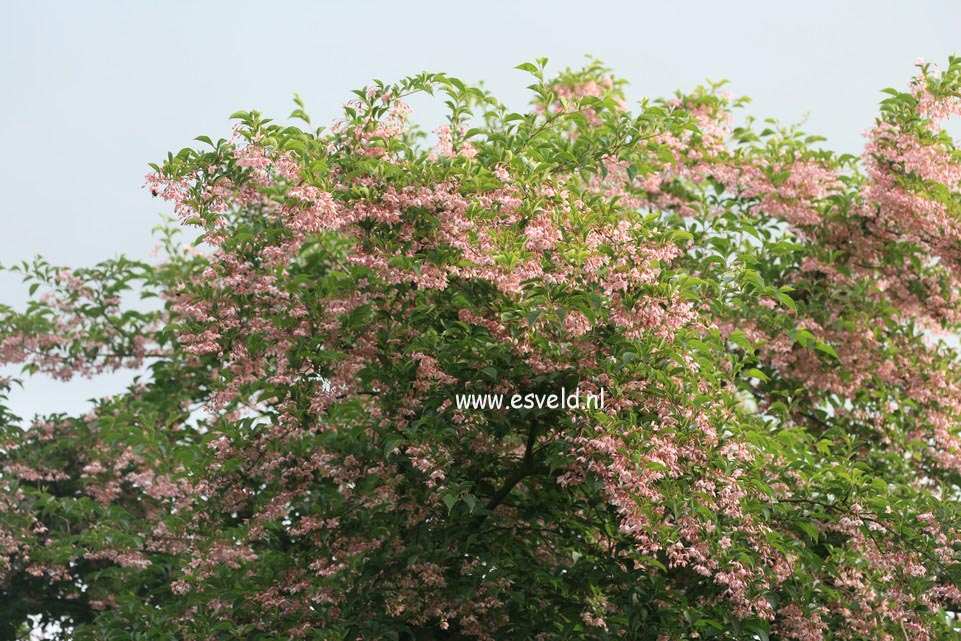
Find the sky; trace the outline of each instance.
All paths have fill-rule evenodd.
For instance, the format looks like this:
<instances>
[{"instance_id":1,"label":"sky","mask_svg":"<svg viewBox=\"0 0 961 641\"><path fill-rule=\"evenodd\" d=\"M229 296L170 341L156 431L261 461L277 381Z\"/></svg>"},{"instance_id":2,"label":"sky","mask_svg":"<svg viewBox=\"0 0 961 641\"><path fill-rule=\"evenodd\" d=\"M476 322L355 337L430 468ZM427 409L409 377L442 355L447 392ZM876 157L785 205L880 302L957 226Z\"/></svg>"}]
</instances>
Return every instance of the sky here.
<instances>
[{"instance_id":1,"label":"sky","mask_svg":"<svg viewBox=\"0 0 961 641\"><path fill-rule=\"evenodd\" d=\"M147 259L155 241L150 233L168 209L141 188L149 164L189 144L195 136L228 137L231 112L253 108L282 120L291 112L293 93L301 95L315 124L330 122L354 90L375 78L391 81L422 71L444 71L470 82L483 81L505 104L523 109L529 77L512 67L545 56L554 71L582 64L588 54L602 60L629 82L629 98L666 96L711 80L728 79L733 93L752 97L752 114L803 125L804 130L827 137L830 148L858 154L885 87L904 87L911 78L917 57L940 62L961 49L961 3L938 1L667 1L440 2L352 0L348 2L271 1L59 2L0 0L0 263L7 265L41 254L56 265L81 266L121 254ZM11 407L22 416L55 411L80 412L89 398L122 391L132 375L126 373L64 383L35 378L11 395ZM0 274L0 304L23 306L28 291L13 276ZM441 109L426 104L414 116L429 130L439 123Z\"/></svg>"}]
</instances>

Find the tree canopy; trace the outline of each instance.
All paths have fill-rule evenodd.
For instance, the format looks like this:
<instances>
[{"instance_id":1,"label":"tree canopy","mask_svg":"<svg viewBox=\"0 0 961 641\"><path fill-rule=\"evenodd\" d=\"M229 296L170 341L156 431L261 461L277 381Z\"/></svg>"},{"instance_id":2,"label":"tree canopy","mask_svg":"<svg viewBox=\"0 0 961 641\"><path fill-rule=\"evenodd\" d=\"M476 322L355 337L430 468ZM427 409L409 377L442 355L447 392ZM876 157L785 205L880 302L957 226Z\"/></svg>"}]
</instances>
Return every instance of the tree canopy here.
<instances>
[{"instance_id":1,"label":"tree canopy","mask_svg":"<svg viewBox=\"0 0 961 641\"><path fill-rule=\"evenodd\" d=\"M0 639L21 639L35 625L68 639L434 640L699 639L957 639L961 604L961 373L952 339L961 324L961 155L941 123L961 113L961 58L941 69L923 62L906 90L888 90L861 157L831 152L815 135L745 115L746 104L713 85L628 107L621 82L599 63L547 77L544 59L517 67L531 77L531 109L516 113L486 91L439 72L359 89L330 128L314 128L300 100L287 125L241 111L229 139L205 138L154 166L146 186L176 214L160 231L162 259L150 263L121 257L76 270L37 261L9 267L30 283L30 301L22 310L0 307L0 363L64 379L127 368L140 372L127 392L94 401L88 414L38 416L27 424L0 403ZM462 407L458 394L547 395L563 390L606 394L604 407ZM407 102L420 93L447 106L447 121L429 136L414 123Z\"/></svg>"}]
</instances>

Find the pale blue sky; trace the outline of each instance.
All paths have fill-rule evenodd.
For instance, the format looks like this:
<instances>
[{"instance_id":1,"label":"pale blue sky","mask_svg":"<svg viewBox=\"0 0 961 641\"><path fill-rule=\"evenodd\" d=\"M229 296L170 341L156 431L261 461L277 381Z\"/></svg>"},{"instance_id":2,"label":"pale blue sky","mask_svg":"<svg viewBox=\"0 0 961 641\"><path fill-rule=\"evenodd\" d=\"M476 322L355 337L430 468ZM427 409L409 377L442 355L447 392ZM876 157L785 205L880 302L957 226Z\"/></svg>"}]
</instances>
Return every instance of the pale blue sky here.
<instances>
[{"instance_id":1,"label":"pale blue sky","mask_svg":"<svg viewBox=\"0 0 961 641\"><path fill-rule=\"evenodd\" d=\"M252 107L281 118L290 112L292 93L300 92L317 124L331 119L352 90L375 77L391 80L424 70L442 70L470 81L484 80L506 103L523 107L527 77L511 67L539 56L550 57L552 69L579 64L586 53L602 59L630 82L630 97L659 96L712 79L728 78L735 93L753 97L752 113L794 123L808 114L806 130L827 136L833 148L857 153L884 87L906 85L919 55L936 62L961 49L961 4L948 1L750 2L687 1L493 2L270 1L166 2L0 2L0 262L9 263L41 254L56 262L80 266L123 252L143 259L153 246L150 230L159 220L161 205L140 189L148 163L186 145L197 135L226 136L231 112ZM125 376L61 384L39 381L13 396L13 408L23 415L60 409L77 412L86 398L122 390ZM23 304L26 292L7 277L0 280L0 303ZM439 112L428 110L421 115L430 125Z\"/></svg>"}]
</instances>

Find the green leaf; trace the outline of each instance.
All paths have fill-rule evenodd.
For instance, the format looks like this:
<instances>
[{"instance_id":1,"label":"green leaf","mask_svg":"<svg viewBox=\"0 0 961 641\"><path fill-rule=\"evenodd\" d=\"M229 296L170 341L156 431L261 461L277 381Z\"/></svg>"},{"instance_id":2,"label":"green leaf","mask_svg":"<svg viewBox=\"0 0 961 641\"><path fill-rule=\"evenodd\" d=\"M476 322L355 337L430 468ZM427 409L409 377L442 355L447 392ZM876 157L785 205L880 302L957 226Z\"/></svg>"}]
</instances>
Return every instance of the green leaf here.
<instances>
[{"instance_id":1,"label":"green leaf","mask_svg":"<svg viewBox=\"0 0 961 641\"><path fill-rule=\"evenodd\" d=\"M458 501L458 497L452 493L448 493L443 495L443 503L447 508L449 513L451 512L454 506Z\"/></svg>"},{"instance_id":2,"label":"green leaf","mask_svg":"<svg viewBox=\"0 0 961 641\"><path fill-rule=\"evenodd\" d=\"M745 376L759 379L765 382L769 381L771 379L764 372L756 368L751 368L744 372Z\"/></svg>"},{"instance_id":3,"label":"green leaf","mask_svg":"<svg viewBox=\"0 0 961 641\"><path fill-rule=\"evenodd\" d=\"M829 355L833 357L834 359L839 360L839 357L837 353L834 348L830 345L821 341L817 341L814 345L816 349Z\"/></svg>"}]
</instances>

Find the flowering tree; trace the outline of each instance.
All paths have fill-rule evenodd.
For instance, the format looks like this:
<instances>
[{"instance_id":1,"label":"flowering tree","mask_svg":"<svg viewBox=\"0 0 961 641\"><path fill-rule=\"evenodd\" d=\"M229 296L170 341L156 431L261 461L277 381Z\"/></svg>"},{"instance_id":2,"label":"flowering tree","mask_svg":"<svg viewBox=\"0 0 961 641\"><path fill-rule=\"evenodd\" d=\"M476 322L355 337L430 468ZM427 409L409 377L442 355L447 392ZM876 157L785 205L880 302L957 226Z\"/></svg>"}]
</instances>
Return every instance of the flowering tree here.
<instances>
[{"instance_id":1,"label":"flowering tree","mask_svg":"<svg viewBox=\"0 0 961 641\"><path fill-rule=\"evenodd\" d=\"M165 261L155 265L121 259L71 271L40 262L16 266L37 296L23 311L0 308L0 362L66 379L129 367L143 371L126 393L99 400L86 416L40 416L25 430L6 408L0 414L0 639L16 639L38 625L71 639L904 639L956 639L961 579L961 374L947 339L961 324L961 156L939 123L961 112L961 58L942 71L923 63L907 92L890 90L861 158L827 152L815 137L733 116L744 104L711 87L627 109L619 82L597 63L547 79L543 61L518 67L533 77L531 110L515 114L486 92L441 73L361 89L331 129L313 129L300 101L291 127L242 111L232 137L172 155L147 178L152 194L172 202L180 224L199 231L199 241L185 250L172 223L162 233ZM607 393L604 407L465 408L454 402L458 394L548 394L573 389ZM450 115L432 142L411 123L405 100L418 93L442 96ZM148 312L128 305L136 295L161 301Z\"/></svg>"}]
</instances>

